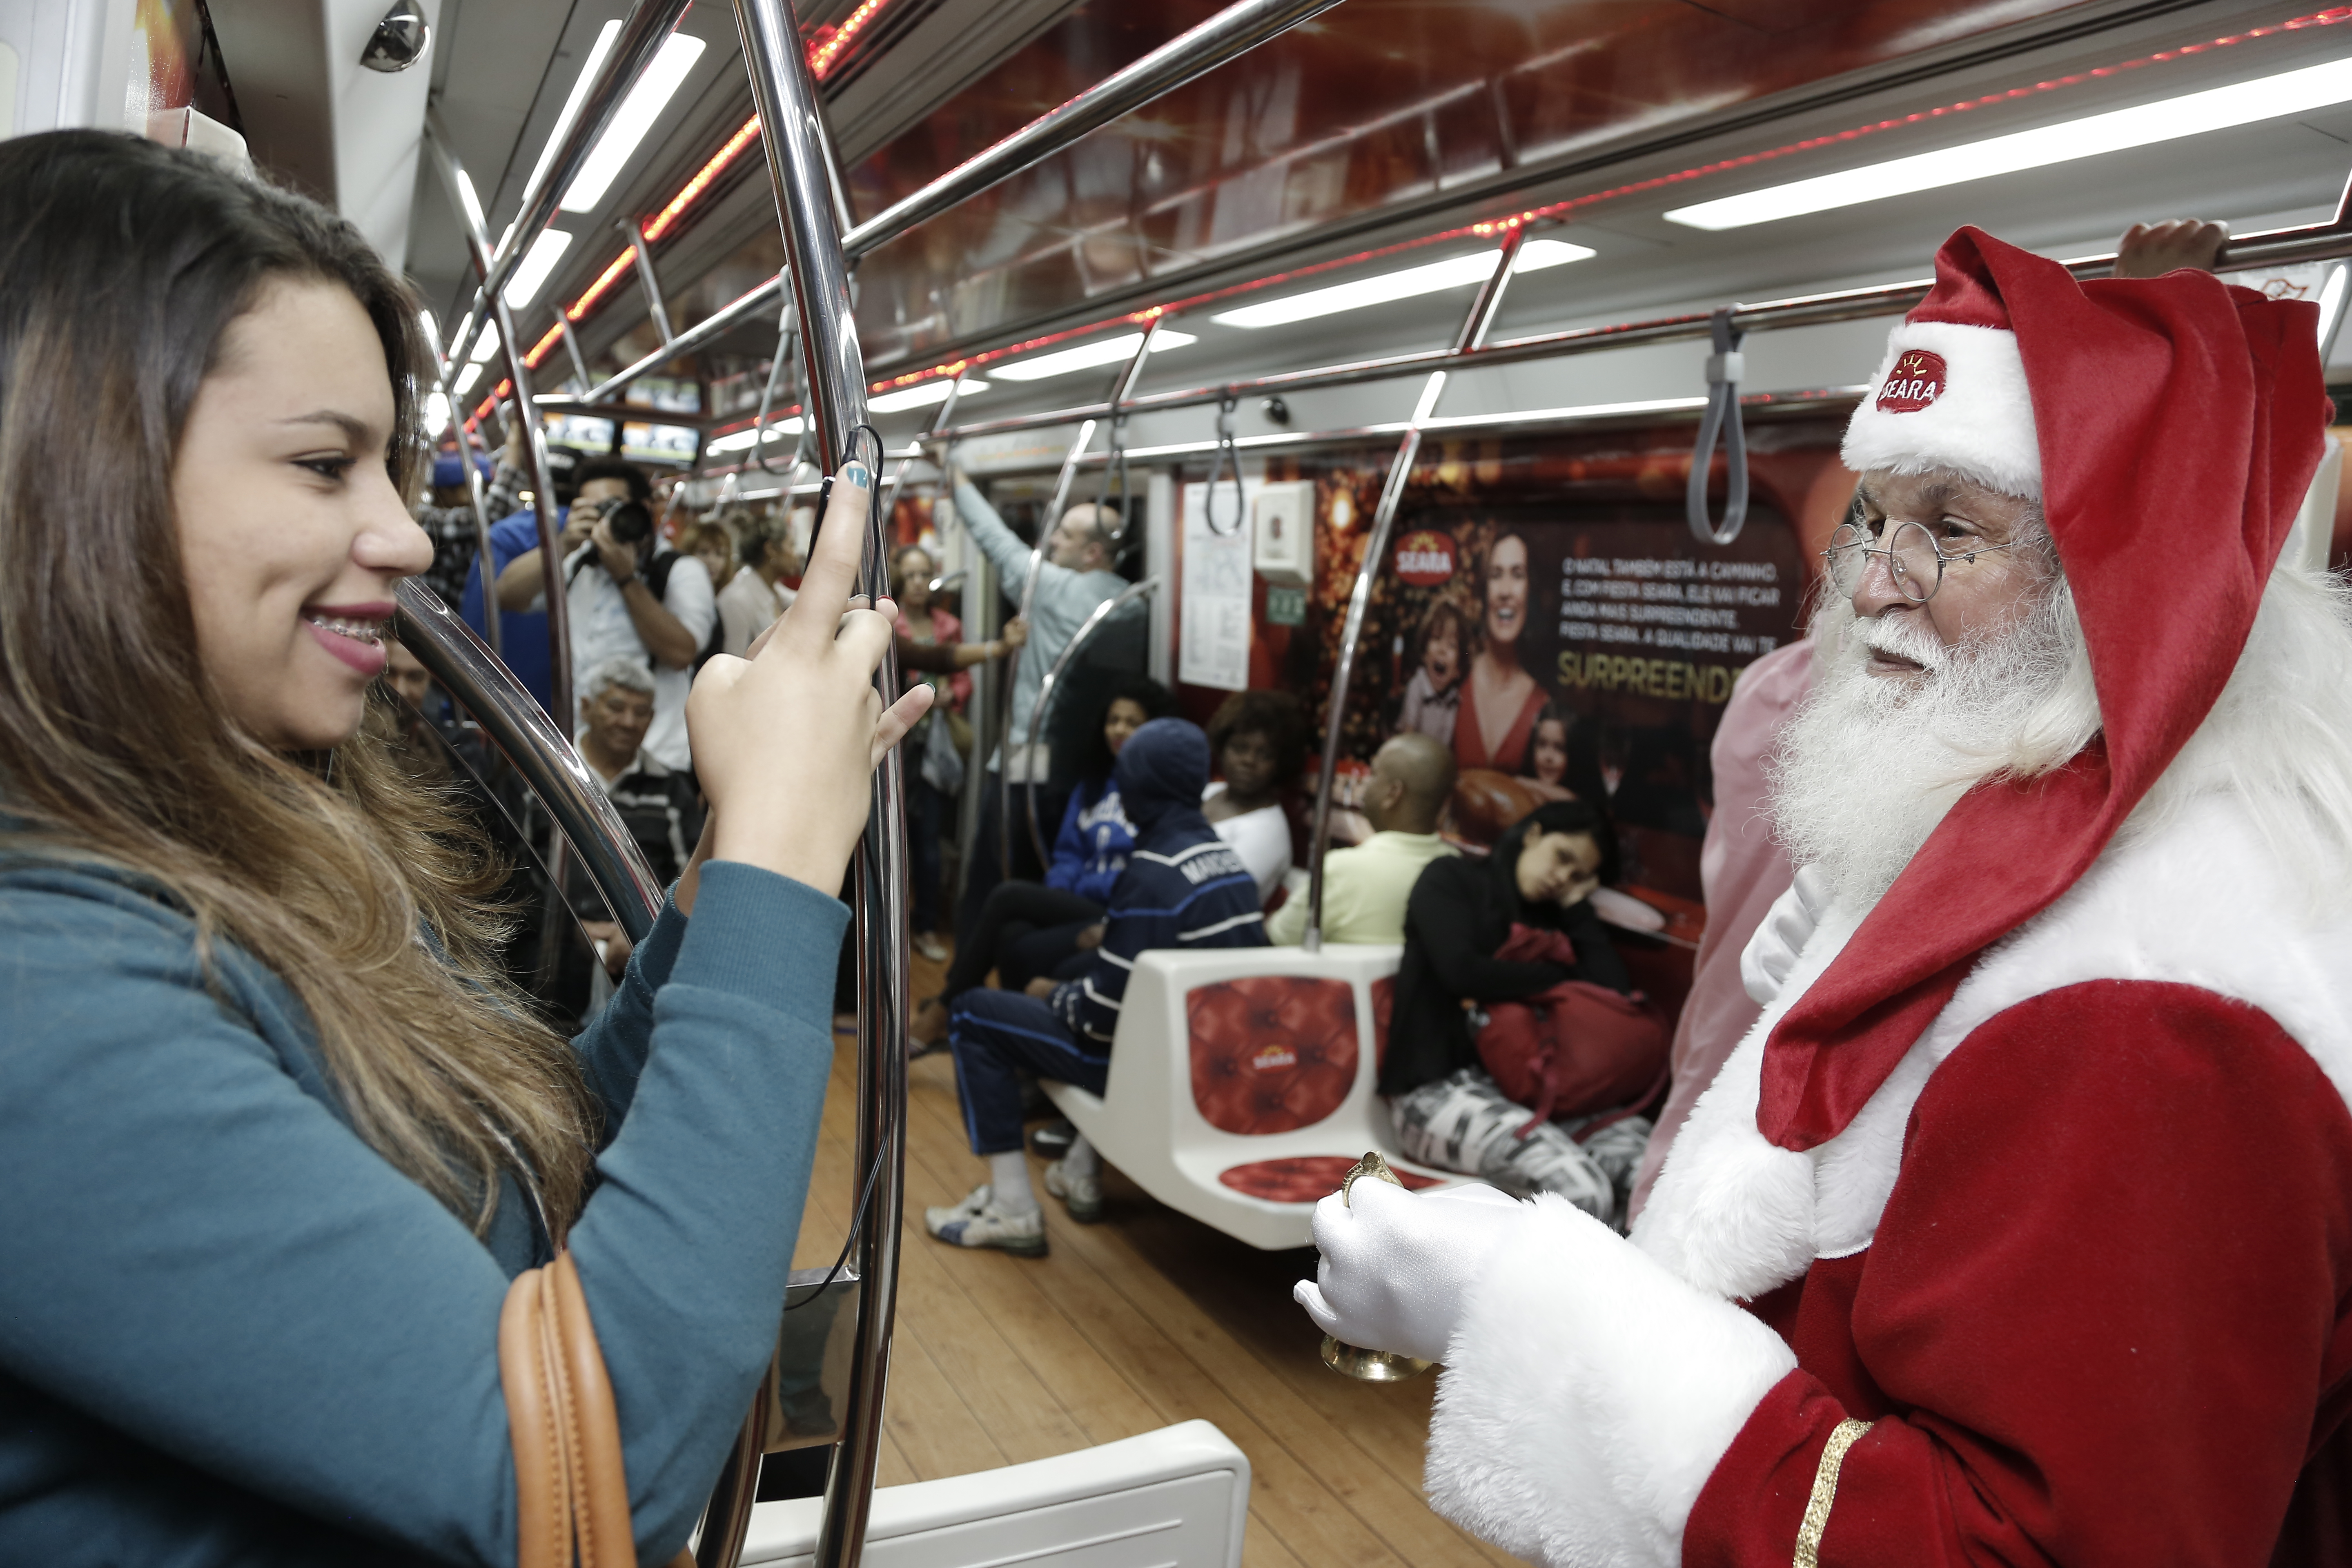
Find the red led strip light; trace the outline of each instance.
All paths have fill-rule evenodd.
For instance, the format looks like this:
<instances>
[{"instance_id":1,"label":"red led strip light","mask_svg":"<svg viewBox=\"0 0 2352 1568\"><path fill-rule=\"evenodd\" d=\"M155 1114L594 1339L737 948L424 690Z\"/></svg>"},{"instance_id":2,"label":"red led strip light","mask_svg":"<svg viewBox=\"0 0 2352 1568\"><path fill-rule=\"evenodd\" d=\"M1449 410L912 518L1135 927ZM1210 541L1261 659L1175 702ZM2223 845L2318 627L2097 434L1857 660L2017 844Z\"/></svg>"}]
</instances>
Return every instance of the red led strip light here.
<instances>
[{"instance_id":1,"label":"red led strip light","mask_svg":"<svg viewBox=\"0 0 2352 1568\"><path fill-rule=\"evenodd\" d=\"M981 353L957 364L978 367L1117 326L1139 324L1158 314L1192 309L1345 268L1468 237L1489 237L1582 208L1904 127L2102 79L2155 64L2170 62L2285 32L2352 22L2352 5L2344 5L2123 62L1805 140L1555 202L1502 218L1483 221L1314 264ZM876 391L900 388L950 374L946 366L931 366L877 384Z\"/></svg>"}]
</instances>

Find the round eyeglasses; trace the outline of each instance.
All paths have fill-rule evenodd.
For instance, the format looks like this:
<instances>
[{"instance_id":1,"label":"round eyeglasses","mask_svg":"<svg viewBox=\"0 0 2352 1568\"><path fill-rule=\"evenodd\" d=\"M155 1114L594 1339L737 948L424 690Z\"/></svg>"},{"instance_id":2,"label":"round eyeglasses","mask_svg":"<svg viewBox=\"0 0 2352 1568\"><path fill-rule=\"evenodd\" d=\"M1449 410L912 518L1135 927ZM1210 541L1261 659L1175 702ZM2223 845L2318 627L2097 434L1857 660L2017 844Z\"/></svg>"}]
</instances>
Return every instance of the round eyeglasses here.
<instances>
[{"instance_id":1,"label":"round eyeglasses","mask_svg":"<svg viewBox=\"0 0 2352 1568\"><path fill-rule=\"evenodd\" d=\"M1981 555L2012 548L2011 543L1979 545L1964 552L1945 553L1925 525L1915 521L1893 522L1885 547L1874 545L1871 526L1852 521L1840 525L1832 535L1829 547L1821 552L1827 563L1832 582L1839 595L1850 597L1859 586L1872 556L1885 557L1896 589L1913 603L1925 603L1936 596L1949 566L1969 563Z\"/></svg>"}]
</instances>

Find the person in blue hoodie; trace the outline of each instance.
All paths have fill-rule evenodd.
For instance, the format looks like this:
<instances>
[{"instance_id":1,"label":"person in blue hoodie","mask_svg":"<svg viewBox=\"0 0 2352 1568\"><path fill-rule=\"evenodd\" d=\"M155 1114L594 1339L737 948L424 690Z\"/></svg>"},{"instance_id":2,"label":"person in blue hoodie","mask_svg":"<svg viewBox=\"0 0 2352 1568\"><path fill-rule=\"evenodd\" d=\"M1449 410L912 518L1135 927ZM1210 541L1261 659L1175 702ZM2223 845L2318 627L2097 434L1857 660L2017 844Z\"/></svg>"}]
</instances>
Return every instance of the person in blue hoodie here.
<instances>
[{"instance_id":1,"label":"person in blue hoodie","mask_svg":"<svg viewBox=\"0 0 2352 1568\"><path fill-rule=\"evenodd\" d=\"M1209 778L1210 749L1203 731L1186 721L1168 717L1139 728L1120 752L1114 777L1138 839L1110 894L1102 938L1084 975L1070 981L1035 980L1025 992L975 990L960 998L951 1013L949 1039L956 1059L959 1095L972 1152L988 1161L991 1178L958 1205L926 1210L929 1234L953 1246L996 1248L1034 1258L1047 1251L1042 1216L1023 1154L1023 1098L1020 1071L1102 1092L1128 976L1143 951L1266 945L1254 878L1202 816L1199 803ZM1066 1200L1073 1220L1092 1221L1100 1212L1099 1155L1081 1137L1045 1173L1048 1192Z\"/></svg>"},{"instance_id":2,"label":"person in blue hoodie","mask_svg":"<svg viewBox=\"0 0 2352 1568\"><path fill-rule=\"evenodd\" d=\"M940 994L926 1000L916 1015L911 1036L921 1046L933 1048L944 1043L951 1004L965 992L982 984L992 969L1002 988L1020 991L1039 975L1070 978L1101 936L1104 907L1134 845L1134 834L1113 776L1117 759L1129 738L1145 723L1174 712L1174 699L1163 685L1145 675L1130 674L1114 679L1095 732L1094 754L1069 797L1044 881L1005 880L991 890L974 928L961 936Z\"/></svg>"},{"instance_id":3,"label":"person in blue hoodie","mask_svg":"<svg viewBox=\"0 0 2352 1568\"><path fill-rule=\"evenodd\" d=\"M605 1010L574 1040L555 1034L497 969L499 879L448 806L397 767L383 682L399 583L430 565L431 542L412 518L425 349L414 295L346 219L203 157L118 133L72 130L0 142L0 1564L205 1568L514 1563L518 1485L498 1340L510 1280L563 1249L576 1265L617 1405L637 1562L666 1563L687 1542L773 1350L833 1058L828 983L849 912L834 895L867 817L872 765L929 706L927 687L885 710L874 688L892 616L853 600L872 478L844 467L800 598L752 659L716 658L695 685L690 721L712 820Z\"/></svg>"}]
</instances>

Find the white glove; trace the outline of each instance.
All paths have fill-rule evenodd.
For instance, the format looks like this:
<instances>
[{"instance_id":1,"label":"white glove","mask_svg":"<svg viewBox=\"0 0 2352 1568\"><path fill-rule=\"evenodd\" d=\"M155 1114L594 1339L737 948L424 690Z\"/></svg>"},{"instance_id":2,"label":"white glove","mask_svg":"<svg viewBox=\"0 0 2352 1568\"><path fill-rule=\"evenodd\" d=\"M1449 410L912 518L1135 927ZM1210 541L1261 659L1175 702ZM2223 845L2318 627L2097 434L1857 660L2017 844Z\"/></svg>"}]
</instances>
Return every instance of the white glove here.
<instances>
[{"instance_id":1,"label":"white glove","mask_svg":"<svg viewBox=\"0 0 2352 1568\"><path fill-rule=\"evenodd\" d=\"M1530 1213L1527 1207L1489 1185L1470 1184L1419 1194L1369 1178L1353 1184L1351 1203L1335 1193L1318 1203L1312 1226L1321 1256L1317 1282L1298 1281L1293 1295L1325 1332L1353 1346L1400 1352L1432 1362L1443 1361L1471 1290L1494 1255Z\"/></svg>"},{"instance_id":2,"label":"white glove","mask_svg":"<svg viewBox=\"0 0 2352 1568\"><path fill-rule=\"evenodd\" d=\"M1827 887L1819 873L1809 867L1798 868L1790 888L1775 901L1740 955L1740 974L1746 994L1760 1006L1769 1006L1777 997L1830 901Z\"/></svg>"}]
</instances>

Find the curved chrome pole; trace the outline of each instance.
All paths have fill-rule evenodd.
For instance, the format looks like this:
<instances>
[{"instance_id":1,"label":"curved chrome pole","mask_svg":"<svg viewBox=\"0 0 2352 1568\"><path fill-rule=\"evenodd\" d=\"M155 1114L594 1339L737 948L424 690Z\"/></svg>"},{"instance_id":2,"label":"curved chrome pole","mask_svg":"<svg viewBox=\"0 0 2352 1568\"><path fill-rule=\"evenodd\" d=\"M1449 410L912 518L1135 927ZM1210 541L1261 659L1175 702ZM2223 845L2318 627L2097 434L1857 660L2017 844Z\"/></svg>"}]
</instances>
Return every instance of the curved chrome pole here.
<instances>
[{"instance_id":1,"label":"curved chrome pole","mask_svg":"<svg viewBox=\"0 0 2352 1568\"><path fill-rule=\"evenodd\" d=\"M515 417L522 423L534 481L534 512L544 566L544 595L551 647L551 710L560 722L568 722L577 712L572 701L567 600L554 516L556 490L521 341L504 297L493 290L486 295L487 308L503 350L514 395ZM468 197L472 188L436 111L427 110L426 141L461 225L477 274L487 284L493 275L493 265L479 210ZM486 600L496 591L488 557L483 563Z\"/></svg>"},{"instance_id":2,"label":"curved chrome pole","mask_svg":"<svg viewBox=\"0 0 2352 1568\"><path fill-rule=\"evenodd\" d=\"M1389 469L1358 570L1339 647L1325 719L1323 750L1310 836L1311 865L1307 921L1301 943L1307 952L1320 951L1326 848L1337 764L1352 670L1373 584L1381 568L1405 486L1423 441L1422 423L1433 409L1445 380L1445 372L1433 372Z\"/></svg>"},{"instance_id":3,"label":"curved chrome pole","mask_svg":"<svg viewBox=\"0 0 2352 1568\"><path fill-rule=\"evenodd\" d=\"M904 1194L907 1033L908 1005L908 869L902 761L895 748L876 771L866 827L854 872L858 961L858 1059L857 1170L877 1173L859 1239L861 1288L842 1432L827 1478L824 1516L814 1555L817 1568L853 1568L860 1561L878 1462L894 1321ZM866 388L820 111L791 0L735 0L735 15L767 153L806 372L805 420L819 462L834 471L849 456L852 433L867 420ZM740 1467L729 1496L715 1496L697 1558L706 1568L730 1568L740 1552L751 1496ZM860 587L878 598L887 593L887 524L877 507L867 519ZM876 677L885 702L897 699L899 681L895 650L886 653ZM738 1438L738 1454L751 1447L749 1473L757 1475L757 1413Z\"/></svg>"},{"instance_id":4,"label":"curved chrome pole","mask_svg":"<svg viewBox=\"0 0 2352 1568\"><path fill-rule=\"evenodd\" d=\"M404 579L394 589L399 607L395 633L439 684L463 705L547 808L633 942L645 941L667 894L605 792L572 744L487 644L435 594L415 579Z\"/></svg>"},{"instance_id":5,"label":"curved chrome pole","mask_svg":"<svg viewBox=\"0 0 2352 1568\"><path fill-rule=\"evenodd\" d=\"M1030 615L1050 540L1073 486L1077 464L1097 428L1096 420L1085 420L1066 454L1049 502L1040 517L1019 602L1018 615L1025 621ZM997 785L999 795L999 876L1011 878L1013 757L1011 746L1001 742ZM1012 714L1021 664L1027 649L1013 648L1003 664L1003 731L1008 742L1012 731ZM1019 760L1025 783L1036 762L1032 752L1024 748Z\"/></svg>"},{"instance_id":6,"label":"curved chrome pole","mask_svg":"<svg viewBox=\"0 0 2352 1568\"><path fill-rule=\"evenodd\" d=\"M1381 572L1404 488L1423 441L1423 427L1432 417L1447 379L1445 371L1433 373L1412 416L1380 498L1350 598L1332 681L1310 837L1311 858L1308 916L1302 942L1306 952L1319 952L1328 823L1352 668L1373 582ZM1517 226L1508 232L1488 276L1471 303L1453 345L1455 353L1475 350L1486 341L1513 275L1526 231Z\"/></svg>"},{"instance_id":7,"label":"curved chrome pole","mask_svg":"<svg viewBox=\"0 0 2352 1568\"><path fill-rule=\"evenodd\" d=\"M1156 576L1139 581L1096 606L1071 638L1042 679L1026 742L1032 752L1037 745L1045 720L1055 696L1058 680L1082 647L1122 607L1159 588L1162 580ZM1043 838L1037 811L1034 779L1024 782L1028 829L1041 865L1052 860Z\"/></svg>"},{"instance_id":8,"label":"curved chrome pole","mask_svg":"<svg viewBox=\"0 0 2352 1568\"><path fill-rule=\"evenodd\" d=\"M484 583L483 605L484 626L488 649L503 662L502 622L491 578L492 550L489 521L483 496L481 478L469 447L469 435L464 416L446 374L436 325L430 311L420 311L420 323L425 333L438 389L448 410L449 428L457 442L476 525L477 567Z\"/></svg>"}]
</instances>

